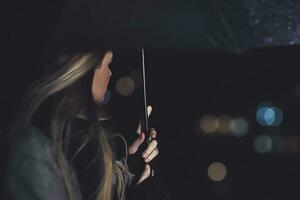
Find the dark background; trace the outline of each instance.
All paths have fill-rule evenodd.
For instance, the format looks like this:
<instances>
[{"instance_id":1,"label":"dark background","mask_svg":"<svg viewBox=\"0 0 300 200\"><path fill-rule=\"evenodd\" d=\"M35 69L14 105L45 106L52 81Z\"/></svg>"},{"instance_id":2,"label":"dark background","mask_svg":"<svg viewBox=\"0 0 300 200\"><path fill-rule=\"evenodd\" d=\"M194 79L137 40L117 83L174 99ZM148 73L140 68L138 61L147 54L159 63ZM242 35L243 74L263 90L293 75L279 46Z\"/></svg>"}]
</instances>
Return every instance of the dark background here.
<instances>
[{"instance_id":1,"label":"dark background","mask_svg":"<svg viewBox=\"0 0 300 200\"><path fill-rule=\"evenodd\" d=\"M160 149L158 172L170 191L172 199L259 199L263 200L276 199L295 199L300 198L300 193L298 189L300 178L300 172L299 149L297 145L294 151L285 151L263 154L256 153L252 145L257 135L265 134L274 134L281 135L284 140L290 137L298 138L299 134L299 122L300 100L296 94L296 86L300 83L299 58L300 46L248 50L239 55L218 51L156 51L146 50L148 101L153 107L153 112L151 116L151 126L155 127L159 133L158 137ZM30 82L40 76L44 71L42 56L45 43L49 37L61 12L60 8L62 1L42 2L30 2L9 2L7 19L3 29L4 35L3 44L7 44L1 68L1 91L0 102L2 139L1 140L1 172L3 176L7 151L7 136L10 120L13 114L18 108L26 89ZM131 70L141 68L140 52L115 52L114 62L112 66L113 76L110 87L112 98L107 106L115 116L116 123L125 135L133 133L137 122L142 103L137 89L131 96L123 97L115 93L114 86L118 78L128 75ZM225 114L235 117L245 117L249 123L249 131L247 135L239 138L231 135L221 135L207 136L195 128L201 117L207 114L221 115ZM271 102L283 111L283 122L279 127L267 128L260 126L256 121L257 106L263 102ZM214 182L208 177L207 172L208 166L213 162L223 162L227 168L227 176L222 182Z\"/></svg>"}]
</instances>

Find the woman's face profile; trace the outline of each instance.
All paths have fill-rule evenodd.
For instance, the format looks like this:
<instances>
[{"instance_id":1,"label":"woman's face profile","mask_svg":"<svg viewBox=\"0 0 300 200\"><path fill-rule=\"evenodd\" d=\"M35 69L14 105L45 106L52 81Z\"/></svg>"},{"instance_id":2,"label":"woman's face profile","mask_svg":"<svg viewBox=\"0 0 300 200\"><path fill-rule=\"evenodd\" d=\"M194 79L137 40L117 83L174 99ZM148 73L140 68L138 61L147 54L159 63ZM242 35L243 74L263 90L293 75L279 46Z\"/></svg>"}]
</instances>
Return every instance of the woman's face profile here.
<instances>
[{"instance_id":1,"label":"woman's face profile","mask_svg":"<svg viewBox=\"0 0 300 200\"><path fill-rule=\"evenodd\" d=\"M101 103L102 101L109 83L110 77L112 75L109 65L111 63L113 56L113 55L112 51L107 51L104 56L102 61L100 65L95 69L92 84L92 94L93 98L96 103Z\"/></svg>"}]
</instances>

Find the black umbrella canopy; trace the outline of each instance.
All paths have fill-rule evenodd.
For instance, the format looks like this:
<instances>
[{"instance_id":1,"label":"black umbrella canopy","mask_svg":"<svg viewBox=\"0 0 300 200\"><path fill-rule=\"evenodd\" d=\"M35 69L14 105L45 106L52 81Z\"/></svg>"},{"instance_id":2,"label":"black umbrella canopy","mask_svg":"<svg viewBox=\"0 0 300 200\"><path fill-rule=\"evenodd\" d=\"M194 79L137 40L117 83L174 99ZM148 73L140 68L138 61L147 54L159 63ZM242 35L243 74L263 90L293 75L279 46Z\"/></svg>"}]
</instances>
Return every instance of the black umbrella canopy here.
<instances>
[{"instance_id":1,"label":"black umbrella canopy","mask_svg":"<svg viewBox=\"0 0 300 200\"><path fill-rule=\"evenodd\" d=\"M296 0L195 0L132 0L128 1L120 0L69 0L61 20L48 50L53 54L71 51L98 49L139 49L143 48L148 49L221 49L236 52L240 52L246 49L277 45L287 45L300 43L300 1Z\"/></svg>"}]
</instances>

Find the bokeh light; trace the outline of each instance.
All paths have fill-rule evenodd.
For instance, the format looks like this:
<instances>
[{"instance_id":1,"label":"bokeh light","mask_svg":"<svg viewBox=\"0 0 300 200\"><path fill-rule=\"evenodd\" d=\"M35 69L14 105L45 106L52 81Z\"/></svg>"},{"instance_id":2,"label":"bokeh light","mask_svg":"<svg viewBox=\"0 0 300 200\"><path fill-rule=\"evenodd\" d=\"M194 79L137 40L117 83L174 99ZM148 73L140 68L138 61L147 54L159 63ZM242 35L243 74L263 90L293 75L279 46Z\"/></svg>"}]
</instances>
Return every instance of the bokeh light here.
<instances>
[{"instance_id":1,"label":"bokeh light","mask_svg":"<svg viewBox=\"0 0 300 200\"><path fill-rule=\"evenodd\" d=\"M282 123L283 119L283 113L279 108L275 107L274 106L275 116L276 116L275 119L274 124L273 122L272 126L278 126Z\"/></svg>"},{"instance_id":2,"label":"bokeh light","mask_svg":"<svg viewBox=\"0 0 300 200\"><path fill-rule=\"evenodd\" d=\"M281 137L283 136L277 135L274 135L270 136L270 137L272 141L272 146L271 151L276 153L281 152L284 150L285 146L285 140Z\"/></svg>"},{"instance_id":3,"label":"bokeh light","mask_svg":"<svg viewBox=\"0 0 300 200\"><path fill-rule=\"evenodd\" d=\"M212 133L216 132L219 126L219 122L217 117L211 114L210 114L203 116L200 121L200 126L203 131L207 133Z\"/></svg>"},{"instance_id":4,"label":"bokeh light","mask_svg":"<svg viewBox=\"0 0 300 200\"><path fill-rule=\"evenodd\" d=\"M261 106L263 107L259 107L259 108L257 111L256 116L257 122L261 125L265 127L270 126L279 126L282 122L283 118L283 114L282 112L279 108L272 106Z\"/></svg>"},{"instance_id":5,"label":"bokeh light","mask_svg":"<svg viewBox=\"0 0 300 200\"><path fill-rule=\"evenodd\" d=\"M275 110L272 108L268 108L265 110L264 117L265 123L270 126L274 123L276 117L275 116Z\"/></svg>"},{"instance_id":6,"label":"bokeh light","mask_svg":"<svg viewBox=\"0 0 300 200\"><path fill-rule=\"evenodd\" d=\"M123 77L119 79L116 83L116 90L119 94L123 96L127 96L131 94L132 94L132 93L135 89L135 84L133 80L129 77Z\"/></svg>"},{"instance_id":7,"label":"bokeh light","mask_svg":"<svg viewBox=\"0 0 300 200\"><path fill-rule=\"evenodd\" d=\"M231 120L232 120L230 116L226 115L223 115L219 116L219 122L218 131L221 133L226 133L230 132L230 128Z\"/></svg>"},{"instance_id":8,"label":"bokeh light","mask_svg":"<svg viewBox=\"0 0 300 200\"><path fill-rule=\"evenodd\" d=\"M220 182L220 181L224 180L227 175L227 169L225 165L223 163L219 162L213 162L215 163L211 163L208 168L208 177L212 180L216 182Z\"/></svg>"},{"instance_id":9,"label":"bokeh light","mask_svg":"<svg viewBox=\"0 0 300 200\"><path fill-rule=\"evenodd\" d=\"M262 106L264 107L261 107L257 110L256 117L258 123L263 126L268 126L268 125L265 118L265 114L270 107L266 106ZM274 120L275 118L275 111L274 113ZM269 117L270 119L270 116Z\"/></svg>"},{"instance_id":10,"label":"bokeh light","mask_svg":"<svg viewBox=\"0 0 300 200\"><path fill-rule=\"evenodd\" d=\"M298 137L294 136L289 136L286 140L285 151L286 149L287 153L293 154L298 153L300 152L300 139Z\"/></svg>"},{"instance_id":11,"label":"bokeh light","mask_svg":"<svg viewBox=\"0 0 300 200\"><path fill-rule=\"evenodd\" d=\"M265 135L259 135L254 141L254 148L256 152L264 154L265 153L267 153L271 151L272 149L272 140L269 136Z\"/></svg>"},{"instance_id":12,"label":"bokeh light","mask_svg":"<svg viewBox=\"0 0 300 200\"><path fill-rule=\"evenodd\" d=\"M242 137L246 135L248 132L249 128L249 124L247 120L243 118L237 118L233 120L230 123L230 129L233 134L238 137Z\"/></svg>"}]
</instances>

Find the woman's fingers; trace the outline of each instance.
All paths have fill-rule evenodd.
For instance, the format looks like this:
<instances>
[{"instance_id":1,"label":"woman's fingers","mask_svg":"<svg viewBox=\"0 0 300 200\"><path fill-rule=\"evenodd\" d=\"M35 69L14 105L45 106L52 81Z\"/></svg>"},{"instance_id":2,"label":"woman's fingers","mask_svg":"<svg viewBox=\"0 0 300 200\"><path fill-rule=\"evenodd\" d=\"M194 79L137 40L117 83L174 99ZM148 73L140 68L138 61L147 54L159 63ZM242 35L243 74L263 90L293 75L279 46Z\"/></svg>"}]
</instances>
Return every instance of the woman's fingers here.
<instances>
[{"instance_id":1,"label":"woman's fingers","mask_svg":"<svg viewBox=\"0 0 300 200\"><path fill-rule=\"evenodd\" d=\"M157 140L152 140L149 145L147 149L142 153L142 157L145 158L149 156L153 150L157 147L158 143Z\"/></svg>"},{"instance_id":2,"label":"woman's fingers","mask_svg":"<svg viewBox=\"0 0 300 200\"><path fill-rule=\"evenodd\" d=\"M146 156L145 162L148 163L152 160L159 154L159 151L156 147L150 154L147 158Z\"/></svg>"},{"instance_id":3,"label":"woman's fingers","mask_svg":"<svg viewBox=\"0 0 300 200\"><path fill-rule=\"evenodd\" d=\"M144 159L148 157L154 150L155 149L157 149L158 144L157 140L152 140L148 146L148 147L142 154L142 156ZM157 133L155 129L151 129L150 135L152 138L156 138L157 134Z\"/></svg>"},{"instance_id":4,"label":"woman's fingers","mask_svg":"<svg viewBox=\"0 0 300 200\"><path fill-rule=\"evenodd\" d=\"M157 134L157 132L153 127L150 132L150 136L153 138L156 138Z\"/></svg>"},{"instance_id":5,"label":"woman's fingers","mask_svg":"<svg viewBox=\"0 0 300 200\"><path fill-rule=\"evenodd\" d=\"M129 149L129 154L133 154L136 153L139 147L143 142L145 139L145 134L143 133L141 134L140 135L130 146Z\"/></svg>"},{"instance_id":6,"label":"woman's fingers","mask_svg":"<svg viewBox=\"0 0 300 200\"><path fill-rule=\"evenodd\" d=\"M145 169L137 183L138 185L140 183L150 176L151 172L151 169L149 164L146 164L145 167Z\"/></svg>"}]
</instances>

